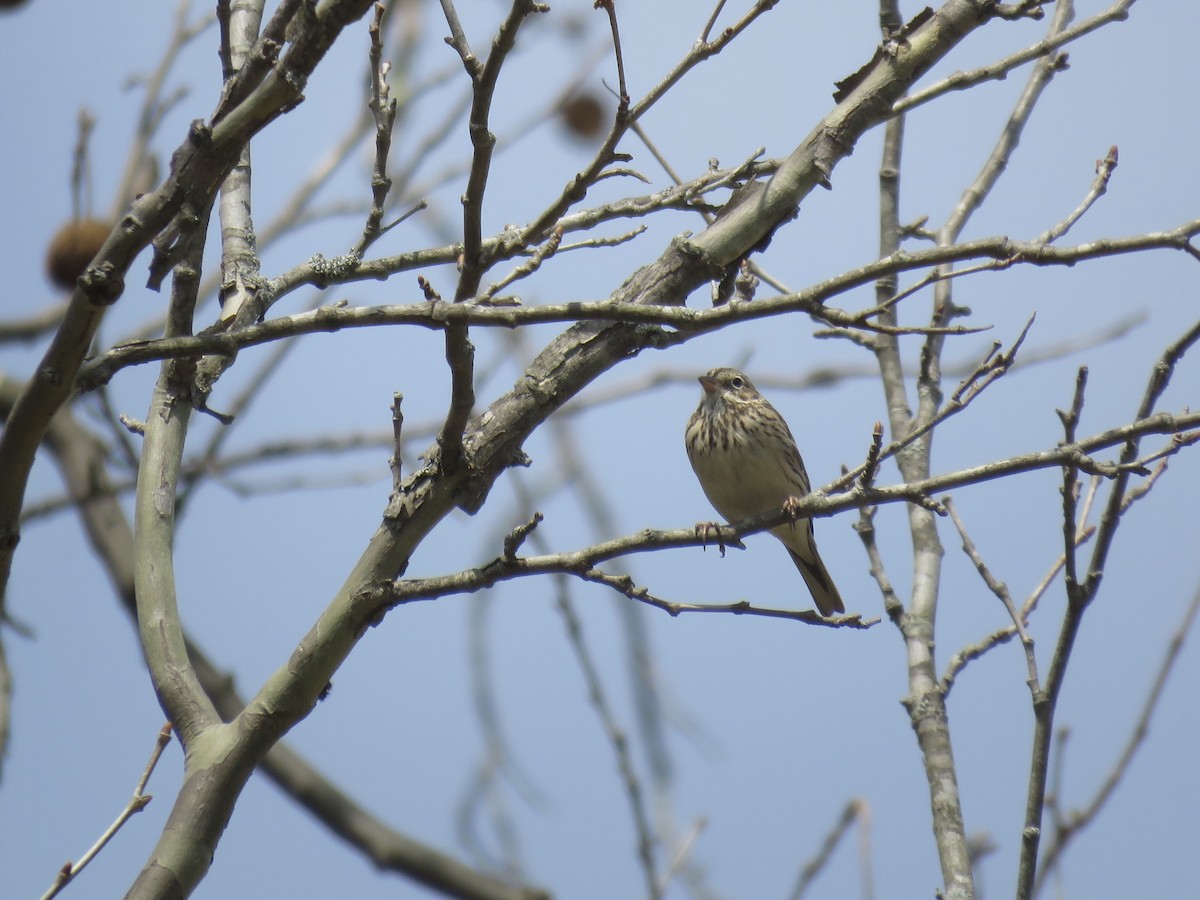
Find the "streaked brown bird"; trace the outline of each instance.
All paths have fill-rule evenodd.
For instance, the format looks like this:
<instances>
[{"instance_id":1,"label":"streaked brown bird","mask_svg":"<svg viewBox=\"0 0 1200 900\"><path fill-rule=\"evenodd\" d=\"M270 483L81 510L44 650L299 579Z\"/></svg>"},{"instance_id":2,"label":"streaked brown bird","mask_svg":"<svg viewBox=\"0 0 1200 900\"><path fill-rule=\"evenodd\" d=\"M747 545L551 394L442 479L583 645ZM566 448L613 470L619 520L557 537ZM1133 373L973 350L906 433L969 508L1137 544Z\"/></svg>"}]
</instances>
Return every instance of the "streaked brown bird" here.
<instances>
[{"instance_id":1,"label":"streaked brown bird","mask_svg":"<svg viewBox=\"0 0 1200 900\"><path fill-rule=\"evenodd\" d=\"M689 460L710 503L731 524L755 515L777 510L810 492L810 482L795 441L784 419L754 386L748 377L734 368L715 368L698 379L703 389L700 405L691 417L684 433ZM818 552L811 519L799 519L770 530L784 544L805 581L822 616L845 612L843 601Z\"/></svg>"}]
</instances>

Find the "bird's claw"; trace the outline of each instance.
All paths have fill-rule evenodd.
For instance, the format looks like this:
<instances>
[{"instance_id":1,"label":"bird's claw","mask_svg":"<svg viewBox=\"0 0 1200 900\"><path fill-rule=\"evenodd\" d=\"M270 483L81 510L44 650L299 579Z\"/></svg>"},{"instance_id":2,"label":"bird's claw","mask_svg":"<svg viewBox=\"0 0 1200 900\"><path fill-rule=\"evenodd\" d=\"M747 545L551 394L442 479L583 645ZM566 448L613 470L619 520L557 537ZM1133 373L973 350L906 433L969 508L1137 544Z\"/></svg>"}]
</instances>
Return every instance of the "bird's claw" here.
<instances>
[{"instance_id":1,"label":"bird's claw","mask_svg":"<svg viewBox=\"0 0 1200 900\"><path fill-rule=\"evenodd\" d=\"M789 526L793 531L796 526L796 521L799 515L798 508L802 501L800 497L790 496L782 503L782 509L790 518Z\"/></svg>"},{"instance_id":2,"label":"bird's claw","mask_svg":"<svg viewBox=\"0 0 1200 900\"><path fill-rule=\"evenodd\" d=\"M720 536L720 525L712 521L697 523L695 527L695 533L703 540L702 549L707 549L707 543L709 539L710 533L716 532L717 538L717 544L721 557L724 558L726 549L724 543Z\"/></svg>"}]
</instances>

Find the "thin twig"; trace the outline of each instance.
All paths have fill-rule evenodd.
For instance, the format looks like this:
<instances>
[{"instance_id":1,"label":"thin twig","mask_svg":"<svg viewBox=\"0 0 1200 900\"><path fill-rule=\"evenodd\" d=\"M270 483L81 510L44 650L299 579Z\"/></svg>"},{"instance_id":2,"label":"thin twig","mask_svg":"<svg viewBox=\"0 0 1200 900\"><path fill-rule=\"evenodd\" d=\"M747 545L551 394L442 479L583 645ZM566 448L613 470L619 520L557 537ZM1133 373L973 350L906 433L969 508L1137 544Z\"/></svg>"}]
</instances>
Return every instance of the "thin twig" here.
<instances>
[{"instance_id":1,"label":"thin twig","mask_svg":"<svg viewBox=\"0 0 1200 900\"><path fill-rule=\"evenodd\" d=\"M185 507L206 474L219 474L221 467L218 461L222 450L235 432L235 423L241 420L242 415L256 401L263 397L263 388L271 378L277 374L286 358L297 345L295 337L276 342L231 403L227 412L231 422L225 427L216 429L196 459L190 464L197 477L185 477L182 481L177 506L181 509Z\"/></svg>"},{"instance_id":2,"label":"thin twig","mask_svg":"<svg viewBox=\"0 0 1200 900\"><path fill-rule=\"evenodd\" d=\"M1106 193L1107 187L1118 162L1118 149L1115 145L1110 147L1106 158L1096 161L1096 174L1089 191L1076 209L1071 212L1064 220L1045 232L1035 240L1040 243L1051 243L1067 233L1070 229L1091 207L1098 199Z\"/></svg>"},{"instance_id":3,"label":"thin twig","mask_svg":"<svg viewBox=\"0 0 1200 900\"><path fill-rule=\"evenodd\" d=\"M371 184L372 188L372 204L360 240L350 253L360 260L369 247L393 225L383 228L382 223L389 192L392 186L387 170L393 131L398 105L396 99L390 97L388 78L391 66L382 60L383 48L381 30L386 7L380 1L375 4L375 14L369 29L370 40L369 63L371 78L371 89L368 104L375 126L375 152Z\"/></svg>"},{"instance_id":4,"label":"thin twig","mask_svg":"<svg viewBox=\"0 0 1200 900\"><path fill-rule=\"evenodd\" d=\"M1012 620L1014 629L1020 638L1026 657L1028 676L1027 684L1035 696L1040 687L1033 638L1028 634L1021 613L1014 604L1011 594L1006 585L995 578L985 563L967 532L964 524L958 514L951 497L947 496L942 500L963 542L963 550L971 560L986 585L1001 601Z\"/></svg>"},{"instance_id":5,"label":"thin twig","mask_svg":"<svg viewBox=\"0 0 1200 900\"><path fill-rule=\"evenodd\" d=\"M1125 498L1131 473L1126 467L1137 459L1141 435L1131 435L1123 444L1116 475L1101 517L1086 577L1082 580L1067 568L1068 601L1043 690L1034 701L1035 729L1016 895L1019 900L1030 900L1034 893L1041 833L1040 824L1043 810L1055 708L1084 615L1099 590L1108 553L1127 508ZM1199 321L1168 347L1152 369L1139 409L1139 416L1155 408L1179 361L1200 338ZM1072 485L1064 483L1064 519L1064 534L1074 527ZM1174 429L1173 434L1187 429Z\"/></svg>"},{"instance_id":6,"label":"thin twig","mask_svg":"<svg viewBox=\"0 0 1200 900\"><path fill-rule=\"evenodd\" d=\"M392 415L393 453L389 460L389 465L392 475L392 493L398 493L402 485L402 437L404 417L402 411L403 394L397 392L393 394Z\"/></svg>"},{"instance_id":7,"label":"thin twig","mask_svg":"<svg viewBox=\"0 0 1200 900\"><path fill-rule=\"evenodd\" d=\"M1124 778L1135 756L1148 735L1151 722L1164 693L1164 689L1200 610L1200 588L1194 594L1179 625L1172 634L1153 683L1146 697L1140 714L1116 762L1091 799L1084 807L1073 812L1057 825L1050 843L1042 857L1033 890L1035 896L1039 893L1047 876L1056 870L1063 854L1073 838L1090 825L1110 799Z\"/></svg>"},{"instance_id":8,"label":"thin twig","mask_svg":"<svg viewBox=\"0 0 1200 900\"><path fill-rule=\"evenodd\" d=\"M892 115L898 115L952 91L964 90L989 80L1002 80L1013 70L1029 62L1044 58L1055 49L1077 40L1108 24L1124 21L1128 16L1128 11L1136 0L1121 0L1104 11L1074 26L1051 34L1027 48L986 66L966 72L956 72L939 82L905 97L893 104Z\"/></svg>"},{"instance_id":9,"label":"thin twig","mask_svg":"<svg viewBox=\"0 0 1200 900\"><path fill-rule=\"evenodd\" d=\"M0 323L0 344L15 342L29 342L59 327L68 304L64 301L50 305L39 312L24 318L10 319Z\"/></svg>"},{"instance_id":10,"label":"thin twig","mask_svg":"<svg viewBox=\"0 0 1200 900\"><path fill-rule=\"evenodd\" d=\"M718 0L699 37L696 42L702 45L707 43L712 30L719 16L725 5L726 0Z\"/></svg>"},{"instance_id":11,"label":"thin twig","mask_svg":"<svg viewBox=\"0 0 1200 900\"><path fill-rule=\"evenodd\" d=\"M73 162L71 176L72 221L78 221L92 215L91 180L90 158L88 150L90 137L96 123L95 118L85 109L80 109L77 118L77 138L73 156Z\"/></svg>"},{"instance_id":12,"label":"thin twig","mask_svg":"<svg viewBox=\"0 0 1200 900\"><path fill-rule=\"evenodd\" d=\"M935 413L918 426L910 427L902 438L894 440L881 450L870 455L866 461L858 467L843 474L832 486L832 490L838 490L862 480L869 468L876 468L881 461L895 457L905 449L913 445L948 419L964 410L989 386L1012 369L1018 353L1033 323L1032 315L1012 345L1006 352L999 354L989 351L981 362L966 376L947 402Z\"/></svg>"},{"instance_id":13,"label":"thin twig","mask_svg":"<svg viewBox=\"0 0 1200 900\"><path fill-rule=\"evenodd\" d=\"M888 577L876 540L874 521L877 508L873 506L863 506L860 510L859 520L853 526L864 545L870 565L870 574L877 584L883 597L885 611L894 624L899 625L904 609L903 604Z\"/></svg>"},{"instance_id":14,"label":"thin twig","mask_svg":"<svg viewBox=\"0 0 1200 900\"><path fill-rule=\"evenodd\" d=\"M363 592L361 599L372 607L383 609L458 593L471 593L508 580L535 575L571 575L587 582L603 585L629 598L661 610L672 616L688 613L708 613L742 615L784 619L835 628L845 627L863 629L873 627L879 619L863 619L861 615L823 617L814 610L795 610L756 606L746 601L715 604L680 603L657 597L625 575L614 575L599 569L587 561L590 557L616 556L617 545L628 545L635 550L646 549L636 546L637 540L621 539L571 553L512 559L497 558L485 566L446 576L405 580L378 585ZM673 547L702 541L691 529L681 532L659 532L654 540Z\"/></svg>"},{"instance_id":15,"label":"thin twig","mask_svg":"<svg viewBox=\"0 0 1200 900\"><path fill-rule=\"evenodd\" d=\"M618 99L618 107L613 127L588 165L565 185L559 196L524 229L518 242L522 247L534 244L557 225L561 224L567 210L584 198L589 188L614 159L618 144L633 122L637 121L694 67L718 54L763 14L775 6L778 0L756 0L752 7L736 22L722 30L716 39L704 44L695 44L683 58L638 103L631 103L627 94ZM608 10L611 0L596 4ZM619 71L623 69L623 60L618 56ZM615 28L615 17L610 20Z\"/></svg>"},{"instance_id":16,"label":"thin twig","mask_svg":"<svg viewBox=\"0 0 1200 900\"><path fill-rule=\"evenodd\" d=\"M662 895L662 884L657 871L654 835L646 809L641 785L631 756L625 731L618 723L603 687L599 673L583 634L583 626L567 591L565 578L559 577L555 603L566 624L570 644L585 680L590 700L597 713L614 754L634 821L637 838L637 854L650 900L658 900Z\"/></svg>"},{"instance_id":17,"label":"thin twig","mask_svg":"<svg viewBox=\"0 0 1200 900\"><path fill-rule=\"evenodd\" d=\"M1126 468L1118 474L1106 508L1101 517L1099 534L1088 569L1086 586L1088 596L1094 596L1102 579L1104 567L1118 524L1130 473ZM1200 319L1167 348L1152 369L1137 415L1142 419L1154 409L1170 381L1177 365L1184 356L1200 339ZM1137 460L1140 437L1131 437L1123 449L1119 461L1120 466L1128 466Z\"/></svg>"},{"instance_id":18,"label":"thin twig","mask_svg":"<svg viewBox=\"0 0 1200 900\"><path fill-rule=\"evenodd\" d=\"M42 900L49 900L54 897L76 877L101 851L131 817L144 809L153 799L152 795L144 794L144 790L152 773L171 738L172 722L167 722L160 730L156 742L155 747L129 802L116 819L92 846L84 854L77 862L64 864L52 885L42 897Z\"/></svg>"},{"instance_id":19,"label":"thin twig","mask_svg":"<svg viewBox=\"0 0 1200 900\"><path fill-rule=\"evenodd\" d=\"M182 49L215 22L215 15L210 11L189 24L188 17L192 0L179 0L174 16L171 32L157 67L148 77L140 80L144 87L144 95L123 173L113 198L112 219L118 218L133 198L140 181L144 179L146 172L155 168L149 146L167 112L184 96L179 92L173 97L163 100L163 90L168 76L181 55Z\"/></svg>"},{"instance_id":20,"label":"thin twig","mask_svg":"<svg viewBox=\"0 0 1200 900\"><path fill-rule=\"evenodd\" d=\"M680 871L684 870L691 853L703 830L707 827L708 821L706 817L701 816L694 821L691 827L677 846L675 852L666 869L662 874L659 886L659 895L665 894L671 882Z\"/></svg>"},{"instance_id":21,"label":"thin twig","mask_svg":"<svg viewBox=\"0 0 1200 900\"><path fill-rule=\"evenodd\" d=\"M854 798L847 802L838 819L827 834L815 856L805 863L789 896L790 900L800 900L808 888L828 863L841 840L859 817L864 804L860 799Z\"/></svg>"}]
</instances>

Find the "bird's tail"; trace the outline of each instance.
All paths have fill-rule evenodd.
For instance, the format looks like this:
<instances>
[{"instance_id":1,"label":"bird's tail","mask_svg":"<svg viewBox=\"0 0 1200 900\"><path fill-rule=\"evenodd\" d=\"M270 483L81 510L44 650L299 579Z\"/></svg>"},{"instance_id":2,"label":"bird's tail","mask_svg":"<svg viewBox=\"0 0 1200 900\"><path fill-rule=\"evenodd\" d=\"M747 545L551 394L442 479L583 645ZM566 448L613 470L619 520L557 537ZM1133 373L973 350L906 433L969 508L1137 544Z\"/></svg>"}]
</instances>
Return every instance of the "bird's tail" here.
<instances>
[{"instance_id":1,"label":"bird's tail","mask_svg":"<svg viewBox=\"0 0 1200 900\"><path fill-rule=\"evenodd\" d=\"M842 613L846 610L843 601L837 588L816 549L815 543L810 541L808 548L811 552L803 556L788 546L788 551L807 585L817 608L824 617Z\"/></svg>"}]
</instances>

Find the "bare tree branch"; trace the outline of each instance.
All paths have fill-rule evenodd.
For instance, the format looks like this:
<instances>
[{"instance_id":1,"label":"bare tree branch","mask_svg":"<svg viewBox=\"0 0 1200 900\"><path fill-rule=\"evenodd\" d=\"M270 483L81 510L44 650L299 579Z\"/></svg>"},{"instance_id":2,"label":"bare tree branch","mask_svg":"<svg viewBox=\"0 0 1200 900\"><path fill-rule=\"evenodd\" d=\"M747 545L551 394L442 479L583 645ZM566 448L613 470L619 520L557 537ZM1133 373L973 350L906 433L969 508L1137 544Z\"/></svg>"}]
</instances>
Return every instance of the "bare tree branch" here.
<instances>
[{"instance_id":1,"label":"bare tree branch","mask_svg":"<svg viewBox=\"0 0 1200 900\"><path fill-rule=\"evenodd\" d=\"M903 270L984 255L1040 265L1069 264L1115 254L1170 247L1182 249L1200 229L1200 219L1173 230L1122 240L1092 242L1070 249L1024 245L1001 238L970 242L955 247L904 253L870 264L792 295L702 310L669 306L635 305L612 300L519 307L503 307L435 302L396 306L358 308L329 306L307 313L278 318L231 333L217 333L120 344L83 368L79 381L82 390L107 381L123 367L160 359L208 354L234 355L238 350L290 336L388 324L410 324L439 329L460 325L510 328L535 323L606 321L669 325L685 333L659 342L671 345L727 324L803 310L836 324L859 325L857 314L843 314L822 306L828 298Z\"/></svg>"},{"instance_id":2,"label":"bare tree branch","mask_svg":"<svg viewBox=\"0 0 1200 900\"><path fill-rule=\"evenodd\" d=\"M1080 832L1093 822L1123 780L1135 756L1147 737L1151 721L1160 701L1166 684L1171 675L1200 609L1200 590L1196 590L1181 622L1172 635L1152 685L1146 696L1141 712L1119 757L1090 801L1081 809L1072 812L1066 821L1058 824L1042 857L1033 890L1035 896L1040 893L1047 877L1056 870L1067 847Z\"/></svg>"},{"instance_id":3,"label":"bare tree branch","mask_svg":"<svg viewBox=\"0 0 1200 900\"><path fill-rule=\"evenodd\" d=\"M859 821L865 810L865 802L858 798L854 798L847 803L837 821L826 836L816 855L804 865L793 889L789 896L790 900L801 900L808 888L828 862L839 844L852 825Z\"/></svg>"},{"instance_id":4,"label":"bare tree branch","mask_svg":"<svg viewBox=\"0 0 1200 900\"><path fill-rule=\"evenodd\" d=\"M1084 613L1098 592L1106 559L1121 519L1131 471L1128 466L1137 459L1140 435L1131 435L1124 443L1108 501L1102 514L1086 578L1080 579L1073 566L1073 544L1069 538L1066 543L1067 563L1065 573L1068 602L1044 687L1034 698L1035 730L1017 892L1018 900L1028 900L1034 892L1055 708ZM1152 371L1139 410L1139 418L1145 419L1145 412L1154 409L1178 362L1200 338L1199 321L1166 350ZM1075 524L1067 517L1074 514L1073 485L1069 470L1064 488L1064 532L1069 536ZM1063 418L1068 430L1081 405L1085 375L1082 370L1071 414Z\"/></svg>"},{"instance_id":5,"label":"bare tree branch","mask_svg":"<svg viewBox=\"0 0 1200 900\"><path fill-rule=\"evenodd\" d=\"M161 755L170 741L172 727L172 723L168 722L160 730L155 747L129 802L116 819L93 845L77 862L64 864L50 889L42 896L42 900L49 900L57 895L82 872L85 867L97 856L127 821L146 807L152 799L152 795L145 794L144 790Z\"/></svg>"},{"instance_id":6,"label":"bare tree branch","mask_svg":"<svg viewBox=\"0 0 1200 900\"><path fill-rule=\"evenodd\" d=\"M207 217L207 207L249 138L298 102L307 78L346 24L361 16L370 0L334 0L321 6L320 28L298 29L297 38L278 61L269 51L262 65L245 67L229 88L210 124L197 123L175 154L171 173L160 189L136 199L77 284L62 323L35 374L12 411L0 441L0 593L7 584L14 550L19 537L19 513L34 455L51 418L73 392L74 378L107 308L123 294L125 275L139 252L155 240L156 258L151 273L164 273L176 250L171 250L175 237L193 227L196 216ZM269 32L281 31L296 3L284 0Z\"/></svg>"}]
</instances>

